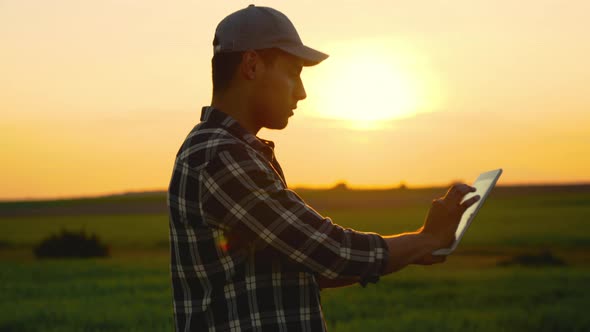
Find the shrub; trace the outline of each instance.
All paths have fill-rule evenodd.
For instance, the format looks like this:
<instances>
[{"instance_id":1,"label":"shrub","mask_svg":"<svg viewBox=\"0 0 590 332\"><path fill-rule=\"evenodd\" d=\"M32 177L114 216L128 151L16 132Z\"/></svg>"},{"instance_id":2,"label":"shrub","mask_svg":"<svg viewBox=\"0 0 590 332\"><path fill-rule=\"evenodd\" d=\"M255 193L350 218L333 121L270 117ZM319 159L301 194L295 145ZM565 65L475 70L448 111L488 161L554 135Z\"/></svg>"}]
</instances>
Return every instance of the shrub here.
<instances>
[{"instance_id":1,"label":"shrub","mask_svg":"<svg viewBox=\"0 0 590 332\"><path fill-rule=\"evenodd\" d=\"M558 257L554 256L550 251L544 251L537 254L524 254L515 256L506 260L501 261L496 265L503 266L510 266L514 265L527 266L537 267L544 266L563 266L567 264L564 261Z\"/></svg>"},{"instance_id":2,"label":"shrub","mask_svg":"<svg viewBox=\"0 0 590 332\"><path fill-rule=\"evenodd\" d=\"M34 253L37 258L77 258L100 257L105 257L109 256L109 248L99 240L99 238L94 234L88 235L83 231L76 232L62 229L59 234L54 234L42 241L39 245L34 248Z\"/></svg>"}]
</instances>

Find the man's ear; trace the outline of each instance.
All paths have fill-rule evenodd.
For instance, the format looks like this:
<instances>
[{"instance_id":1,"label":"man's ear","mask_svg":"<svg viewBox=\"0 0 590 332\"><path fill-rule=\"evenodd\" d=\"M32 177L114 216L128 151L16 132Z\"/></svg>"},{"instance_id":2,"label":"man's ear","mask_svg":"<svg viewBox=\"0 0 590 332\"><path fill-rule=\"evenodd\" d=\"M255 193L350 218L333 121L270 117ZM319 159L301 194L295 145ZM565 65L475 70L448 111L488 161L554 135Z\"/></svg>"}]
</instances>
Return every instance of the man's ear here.
<instances>
[{"instance_id":1,"label":"man's ear","mask_svg":"<svg viewBox=\"0 0 590 332\"><path fill-rule=\"evenodd\" d=\"M240 70L243 77L247 80L254 80L262 68L263 64L259 54L252 50L248 50L243 53L242 57L242 61L240 65Z\"/></svg>"}]
</instances>

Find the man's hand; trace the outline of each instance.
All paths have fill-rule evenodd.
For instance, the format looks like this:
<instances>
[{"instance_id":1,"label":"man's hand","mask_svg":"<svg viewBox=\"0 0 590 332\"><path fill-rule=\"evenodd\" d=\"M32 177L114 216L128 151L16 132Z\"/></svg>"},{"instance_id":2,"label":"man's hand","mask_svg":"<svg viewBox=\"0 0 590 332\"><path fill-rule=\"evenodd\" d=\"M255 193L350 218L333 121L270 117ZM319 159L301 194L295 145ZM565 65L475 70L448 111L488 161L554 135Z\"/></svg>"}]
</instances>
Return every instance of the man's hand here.
<instances>
[{"instance_id":1,"label":"man's hand","mask_svg":"<svg viewBox=\"0 0 590 332\"><path fill-rule=\"evenodd\" d=\"M471 198L462 203L461 202L463 198L467 193L476 191L475 188L465 184L454 184L448 191L445 196L434 200L426 218L425 223L420 232L431 235L436 242L438 248L447 248L455 241L455 232L462 216L466 209L471 206L481 198L478 195ZM428 257L424 257L426 263L429 261ZM433 256L430 260L436 260Z\"/></svg>"},{"instance_id":2,"label":"man's hand","mask_svg":"<svg viewBox=\"0 0 590 332\"><path fill-rule=\"evenodd\" d=\"M445 262L447 256L441 255L433 255L429 253L419 258L411 264L424 265L431 265Z\"/></svg>"},{"instance_id":3,"label":"man's hand","mask_svg":"<svg viewBox=\"0 0 590 332\"><path fill-rule=\"evenodd\" d=\"M431 253L438 249L450 246L454 240L455 232L463 213L468 208L480 199L480 196L475 196L461 203L462 199L467 193L476 191L476 189L465 184L456 184L451 187L444 197L434 200L431 208L428 213L424 226L415 232L383 237L389 248L389 260L384 272L385 275L397 271L410 264L430 265L444 262L447 256L435 256Z\"/></svg>"}]
</instances>

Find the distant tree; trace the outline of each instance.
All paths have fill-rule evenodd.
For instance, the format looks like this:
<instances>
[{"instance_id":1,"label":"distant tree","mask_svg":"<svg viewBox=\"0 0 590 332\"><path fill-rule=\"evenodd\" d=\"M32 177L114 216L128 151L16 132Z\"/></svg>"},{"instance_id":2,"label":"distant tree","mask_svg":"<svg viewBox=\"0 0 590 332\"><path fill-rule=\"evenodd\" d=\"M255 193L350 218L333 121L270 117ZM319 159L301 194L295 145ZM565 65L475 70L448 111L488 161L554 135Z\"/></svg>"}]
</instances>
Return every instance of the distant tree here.
<instances>
[{"instance_id":1,"label":"distant tree","mask_svg":"<svg viewBox=\"0 0 590 332\"><path fill-rule=\"evenodd\" d=\"M109 249L107 245L103 244L96 234L87 235L84 231L75 232L62 229L60 233L51 235L34 248L34 253L37 258L77 258L100 257L105 257L109 256Z\"/></svg>"},{"instance_id":2,"label":"distant tree","mask_svg":"<svg viewBox=\"0 0 590 332\"><path fill-rule=\"evenodd\" d=\"M345 181L337 183L333 188L332 186L331 190L340 190L342 191L350 189L349 188Z\"/></svg>"}]
</instances>

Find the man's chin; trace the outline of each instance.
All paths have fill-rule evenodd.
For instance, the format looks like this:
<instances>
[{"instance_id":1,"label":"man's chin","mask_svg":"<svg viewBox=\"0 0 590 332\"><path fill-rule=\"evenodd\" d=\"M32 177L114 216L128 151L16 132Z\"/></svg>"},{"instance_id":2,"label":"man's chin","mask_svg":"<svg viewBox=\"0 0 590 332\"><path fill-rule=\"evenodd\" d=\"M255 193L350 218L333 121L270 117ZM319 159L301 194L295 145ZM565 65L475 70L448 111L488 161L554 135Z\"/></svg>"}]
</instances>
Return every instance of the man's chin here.
<instances>
[{"instance_id":1,"label":"man's chin","mask_svg":"<svg viewBox=\"0 0 590 332\"><path fill-rule=\"evenodd\" d=\"M266 126L264 126L268 129L277 130L281 130L287 127L288 123L288 118L283 121L278 121L271 123Z\"/></svg>"},{"instance_id":2,"label":"man's chin","mask_svg":"<svg viewBox=\"0 0 590 332\"><path fill-rule=\"evenodd\" d=\"M282 124L284 125L278 125L270 127L267 127L267 129L276 130L281 130L286 128L287 127L287 123Z\"/></svg>"}]
</instances>

